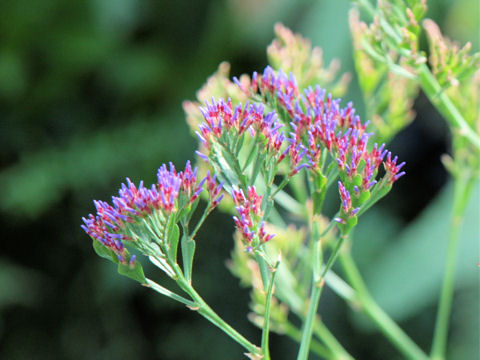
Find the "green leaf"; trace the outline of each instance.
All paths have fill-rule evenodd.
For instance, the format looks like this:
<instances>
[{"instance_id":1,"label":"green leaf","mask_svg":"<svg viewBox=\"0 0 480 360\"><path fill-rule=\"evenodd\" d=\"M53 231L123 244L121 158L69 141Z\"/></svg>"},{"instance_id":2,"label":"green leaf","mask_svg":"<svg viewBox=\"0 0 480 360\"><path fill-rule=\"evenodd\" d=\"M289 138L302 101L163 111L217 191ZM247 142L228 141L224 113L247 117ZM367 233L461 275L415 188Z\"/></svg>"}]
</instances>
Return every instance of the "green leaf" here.
<instances>
[{"instance_id":1,"label":"green leaf","mask_svg":"<svg viewBox=\"0 0 480 360\"><path fill-rule=\"evenodd\" d=\"M142 265L137 261L135 261L134 266L127 264L122 264L119 260L117 256L114 251L108 248L96 240L93 240L93 247L96 253L101 257L109 260L118 265L118 273L124 276L128 277L137 281L143 284L147 283L145 278ZM128 251L125 250L128 258L129 254Z\"/></svg>"},{"instance_id":2,"label":"green leaf","mask_svg":"<svg viewBox=\"0 0 480 360\"><path fill-rule=\"evenodd\" d=\"M118 263L118 259L114 252L113 251L102 244L97 240L93 240L92 244L95 251L100 257L107 259L113 262Z\"/></svg>"},{"instance_id":3,"label":"green leaf","mask_svg":"<svg viewBox=\"0 0 480 360\"><path fill-rule=\"evenodd\" d=\"M130 265L126 264L118 263L118 273L122 275L130 278L137 281L142 284L146 284L146 279L144 274L142 265L137 261L136 260L133 267Z\"/></svg>"},{"instance_id":4,"label":"green leaf","mask_svg":"<svg viewBox=\"0 0 480 360\"><path fill-rule=\"evenodd\" d=\"M193 260L195 252L196 244L194 240L190 238L185 234L183 234L181 243L184 274L185 277L188 282L191 282L193 264Z\"/></svg>"},{"instance_id":5,"label":"green leaf","mask_svg":"<svg viewBox=\"0 0 480 360\"><path fill-rule=\"evenodd\" d=\"M175 216L170 216L168 220L167 227L167 232L166 236L169 252L169 256L172 261L175 262L177 261L177 256L178 244L180 235L180 231L178 226L176 222Z\"/></svg>"}]
</instances>

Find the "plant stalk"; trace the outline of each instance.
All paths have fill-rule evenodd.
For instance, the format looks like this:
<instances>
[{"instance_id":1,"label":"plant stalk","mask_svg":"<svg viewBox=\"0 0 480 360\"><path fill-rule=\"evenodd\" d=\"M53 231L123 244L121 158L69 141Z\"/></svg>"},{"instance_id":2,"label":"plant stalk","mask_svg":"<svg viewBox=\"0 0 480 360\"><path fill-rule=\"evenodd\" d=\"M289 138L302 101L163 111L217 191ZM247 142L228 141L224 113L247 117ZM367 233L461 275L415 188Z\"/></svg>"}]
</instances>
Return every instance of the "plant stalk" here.
<instances>
[{"instance_id":1,"label":"plant stalk","mask_svg":"<svg viewBox=\"0 0 480 360\"><path fill-rule=\"evenodd\" d=\"M473 179L467 176L465 178L460 175L454 179L454 193L453 206L450 229L447 247L445 271L439 302L439 305L437 314L431 353L431 358L437 360L441 360L445 359L447 344L449 322L454 291L455 275L456 264L458 255L458 246L460 238L461 227L466 208L474 183Z\"/></svg>"},{"instance_id":2,"label":"plant stalk","mask_svg":"<svg viewBox=\"0 0 480 360\"><path fill-rule=\"evenodd\" d=\"M314 275L312 279L312 287L307 314L305 319L300 347L297 360L307 360L308 358L310 344L313 332L313 327L317 312L319 300L324 286L324 278L329 269L332 267L337 257L342 245L347 237L347 233L338 239L336 247L330 255L328 260L323 270L320 275L318 275L321 265L320 257L319 255L321 251L321 244L320 237L316 238L314 250L316 255L314 257Z\"/></svg>"},{"instance_id":3,"label":"plant stalk","mask_svg":"<svg viewBox=\"0 0 480 360\"><path fill-rule=\"evenodd\" d=\"M428 360L428 357L404 332L378 305L371 296L364 282L354 261L349 252L342 251L339 256L341 265L348 280L357 293L356 300L356 304L360 306L363 311L378 327L390 341L406 358L414 360Z\"/></svg>"},{"instance_id":4,"label":"plant stalk","mask_svg":"<svg viewBox=\"0 0 480 360\"><path fill-rule=\"evenodd\" d=\"M314 353L322 357L322 358L331 359L333 358L331 351L314 339L311 340L310 350ZM283 323L285 334L295 341L300 342L302 337L302 331L297 328L293 325L288 322L284 324Z\"/></svg>"},{"instance_id":5,"label":"plant stalk","mask_svg":"<svg viewBox=\"0 0 480 360\"><path fill-rule=\"evenodd\" d=\"M279 263L279 260L277 262L272 270L272 274L268 286L266 297L265 307L264 320L262 331L261 347L262 351L264 357L263 360L270 360L269 345L270 316L271 302L274 290L274 283Z\"/></svg>"},{"instance_id":6,"label":"plant stalk","mask_svg":"<svg viewBox=\"0 0 480 360\"><path fill-rule=\"evenodd\" d=\"M181 272L181 270L178 266L175 266L175 271L177 275L177 284L191 297L195 304L195 307L188 307L192 310L196 311L224 332L230 337L242 346L254 356L261 356L261 349L252 343L239 333L227 323L217 314L210 307L196 291L190 283L186 280Z\"/></svg>"}]
</instances>

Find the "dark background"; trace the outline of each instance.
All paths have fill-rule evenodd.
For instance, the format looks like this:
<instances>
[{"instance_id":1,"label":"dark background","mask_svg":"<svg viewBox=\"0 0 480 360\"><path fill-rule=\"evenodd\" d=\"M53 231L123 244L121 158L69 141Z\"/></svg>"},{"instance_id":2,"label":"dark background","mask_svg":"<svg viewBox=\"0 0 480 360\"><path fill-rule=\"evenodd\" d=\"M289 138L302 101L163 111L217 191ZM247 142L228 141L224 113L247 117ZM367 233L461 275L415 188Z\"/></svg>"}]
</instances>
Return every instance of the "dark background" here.
<instances>
[{"instance_id":1,"label":"dark background","mask_svg":"<svg viewBox=\"0 0 480 360\"><path fill-rule=\"evenodd\" d=\"M351 41L348 28L348 11L351 4L346 1L230 1L38 0L1 0L0 9L0 359L241 359L242 349L198 315L117 274L114 266L94 255L89 237L80 229L81 217L93 211L92 199L109 199L126 177L153 182L158 165L169 160L181 167L192 156L197 144L187 128L181 106L182 100L195 98L195 92L224 59L232 64L232 75L262 70L267 64L265 49L273 37L273 23L280 21L324 49L325 59L340 58L343 70L353 72ZM384 201L363 218L356 235L354 252L373 294L385 308L424 349L429 350L441 276L451 194L447 176L438 158L450 149L448 127L421 93L415 103L416 121L398 135L389 148L407 162L407 174ZM216 213L198 236L194 275L197 288L215 310L250 339L260 340L260 332L247 321L249 295L224 266L232 247L232 222L226 214ZM458 289L455 296L449 359L478 359L478 279L476 266L478 249L478 191L467 215L460 252ZM401 358L364 318L347 309L340 299L327 292L319 305L327 324L357 359L394 359ZM470 39L478 51L478 3L474 0L430 0L428 16L438 21L445 33L462 43ZM272 335L271 347L273 359L294 359L298 346L285 338ZM347 98L355 101L358 111L364 112L354 75Z\"/></svg>"}]
</instances>

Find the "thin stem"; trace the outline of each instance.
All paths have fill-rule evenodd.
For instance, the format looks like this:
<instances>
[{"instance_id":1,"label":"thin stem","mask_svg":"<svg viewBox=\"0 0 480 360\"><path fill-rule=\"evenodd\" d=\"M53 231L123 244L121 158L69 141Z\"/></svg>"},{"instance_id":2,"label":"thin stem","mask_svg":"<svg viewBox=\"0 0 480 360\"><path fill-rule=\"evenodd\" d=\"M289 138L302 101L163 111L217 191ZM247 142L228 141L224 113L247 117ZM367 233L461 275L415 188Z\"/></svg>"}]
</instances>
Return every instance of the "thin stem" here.
<instances>
[{"instance_id":1,"label":"thin stem","mask_svg":"<svg viewBox=\"0 0 480 360\"><path fill-rule=\"evenodd\" d=\"M161 294L179 302L180 302L189 307L191 307L195 306L195 303L169 290L155 282L147 278L146 280L146 284L145 286L150 288L155 291Z\"/></svg>"},{"instance_id":2,"label":"thin stem","mask_svg":"<svg viewBox=\"0 0 480 360\"><path fill-rule=\"evenodd\" d=\"M414 360L427 360L428 357L403 331L378 305L373 299L369 293L367 288L349 252L340 252L340 263L348 280L356 291L357 293L355 304L361 308L364 312L379 328L383 333L391 342L406 358Z\"/></svg>"},{"instance_id":3,"label":"thin stem","mask_svg":"<svg viewBox=\"0 0 480 360\"><path fill-rule=\"evenodd\" d=\"M310 350L316 354L324 358L329 359L333 358L331 351L314 339L312 339L310 346ZM297 328L289 322L281 325L284 327L285 334L295 341L300 342L302 337L302 333L300 329Z\"/></svg>"},{"instance_id":4,"label":"thin stem","mask_svg":"<svg viewBox=\"0 0 480 360\"><path fill-rule=\"evenodd\" d=\"M223 331L234 340L250 352L253 356L257 356L261 354L261 350L255 345L250 342L227 323L217 314L210 307L196 291L190 283L185 278L180 267L177 264L170 261L169 264L173 269L175 273L177 283L180 287L183 290L193 299L193 306L189 306L190 309L196 311Z\"/></svg>"},{"instance_id":5,"label":"thin stem","mask_svg":"<svg viewBox=\"0 0 480 360\"><path fill-rule=\"evenodd\" d=\"M188 237L193 240L195 237L198 231L203 224L206 219L210 213L211 212L210 208L211 204L211 202L209 201L207 206L204 211L201 217L197 223L194 229L190 235Z\"/></svg>"},{"instance_id":6,"label":"thin stem","mask_svg":"<svg viewBox=\"0 0 480 360\"><path fill-rule=\"evenodd\" d=\"M285 176L281 183L278 186L270 196L269 199L272 200L274 199L275 195L285 187L288 183L292 177L290 175L286 175L288 176Z\"/></svg>"},{"instance_id":7,"label":"thin stem","mask_svg":"<svg viewBox=\"0 0 480 360\"><path fill-rule=\"evenodd\" d=\"M189 307L193 310L196 310L200 314L223 331L234 340L255 356L260 355L261 351L257 346L253 344L244 337L223 320L219 315L215 313L203 299L187 281L181 276L178 280L180 287L189 294L192 299L195 303L193 307Z\"/></svg>"},{"instance_id":8,"label":"thin stem","mask_svg":"<svg viewBox=\"0 0 480 360\"><path fill-rule=\"evenodd\" d=\"M455 275L455 271L458 253L458 247L460 236L461 226L470 194L474 183L471 178L463 178L459 177L455 178L453 206L450 229L447 248L445 271L437 315L431 354L431 358L437 360L445 359L450 315L454 291Z\"/></svg>"},{"instance_id":9,"label":"thin stem","mask_svg":"<svg viewBox=\"0 0 480 360\"><path fill-rule=\"evenodd\" d=\"M253 355L259 355L260 352L258 347L253 344L240 334L234 329L212 310L200 296L195 292L196 295L192 296L195 301L199 307L198 312L223 331L234 340L241 345Z\"/></svg>"},{"instance_id":10,"label":"thin stem","mask_svg":"<svg viewBox=\"0 0 480 360\"><path fill-rule=\"evenodd\" d=\"M333 265L340 252L340 250L345 241L348 237L348 234L344 234L346 235L342 235L338 240L337 243L326 264L321 275L321 276L322 281L326 274Z\"/></svg>"},{"instance_id":11,"label":"thin stem","mask_svg":"<svg viewBox=\"0 0 480 360\"><path fill-rule=\"evenodd\" d=\"M353 360L353 358L343 347L321 320L315 322L314 331L315 335L321 339L325 344L333 353L335 355L335 359L349 360Z\"/></svg>"},{"instance_id":12,"label":"thin stem","mask_svg":"<svg viewBox=\"0 0 480 360\"><path fill-rule=\"evenodd\" d=\"M342 359L350 359L352 358L348 352L342 346L331 332L321 323L318 317L314 323L314 334L326 345L330 352L329 356L319 354L327 358ZM352 301L355 296L355 291L341 279L330 270L325 276L325 283L341 297L348 301ZM301 296L296 294L294 289L289 289L286 291L280 291L283 283L278 281L282 276L281 272L277 277L276 286L278 290L277 297L283 302L287 303L291 309L303 322L306 316L302 310L307 306L301 305L293 306L291 305L297 301L293 299ZM296 337L290 336L300 343L302 336L301 331L295 328L296 332ZM295 277L290 273L290 269L283 267L282 270L285 276L285 272L289 272L288 278L291 279ZM310 350L313 350L315 338L312 338L310 346ZM295 283L293 288L297 288L299 284ZM319 329L319 327L323 327L323 329Z\"/></svg>"},{"instance_id":13,"label":"thin stem","mask_svg":"<svg viewBox=\"0 0 480 360\"><path fill-rule=\"evenodd\" d=\"M314 280L312 286L312 291L310 297L310 301L306 318L303 327L302 337L299 352L296 360L304 360L308 359L309 351L313 330L313 325L317 311L319 301L323 287L323 284Z\"/></svg>"},{"instance_id":14,"label":"thin stem","mask_svg":"<svg viewBox=\"0 0 480 360\"><path fill-rule=\"evenodd\" d=\"M266 296L264 319L262 334L261 347L264 358L262 360L270 360L269 345L270 316L271 302L273 294L274 283L277 270L279 264L278 260L272 271L271 279L270 279Z\"/></svg>"},{"instance_id":15,"label":"thin stem","mask_svg":"<svg viewBox=\"0 0 480 360\"><path fill-rule=\"evenodd\" d=\"M310 343L313 331L313 326L317 311L319 301L324 285L324 278L329 269L332 267L342 245L347 237L347 234L340 237L334 250L330 255L326 265L320 275L319 277L318 274L321 265L319 256L314 256L314 270L313 268L314 275L312 279L312 287L309 306L303 329L302 339L298 355L296 360L304 360L308 359ZM320 237L318 237L315 244L314 250L316 254L321 252L321 246Z\"/></svg>"}]
</instances>

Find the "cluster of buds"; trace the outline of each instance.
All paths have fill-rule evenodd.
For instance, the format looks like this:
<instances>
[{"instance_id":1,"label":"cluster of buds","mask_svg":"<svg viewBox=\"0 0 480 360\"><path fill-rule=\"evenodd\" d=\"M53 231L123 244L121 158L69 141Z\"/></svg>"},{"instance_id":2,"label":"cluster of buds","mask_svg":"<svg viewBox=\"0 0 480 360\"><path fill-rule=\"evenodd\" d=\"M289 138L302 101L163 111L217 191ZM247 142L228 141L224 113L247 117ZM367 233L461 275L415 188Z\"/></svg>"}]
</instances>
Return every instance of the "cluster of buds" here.
<instances>
[{"instance_id":1,"label":"cluster of buds","mask_svg":"<svg viewBox=\"0 0 480 360\"><path fill-rule=\"evenodd\" d=\"M391 138L414 119L415 114L413 110L413 101L417 96L419 88L417 81L394 72L389 72L387 67L382 58L372 57L370 52L365 51L365 41L369 39L368 34L368 25L360 20L360 13L355 9L351 9L349 16L350 30L352 37L354 48L354 59L359 85L365 100L369 105L366 110L368 115L376 129L376 138L380 138L384 141ZM402 59L401 66L406 66L406 61ZM408 71L413 71L409 67Z\"/></svg>"},{"instance_id":2,"label":"cluster of buds","mask_svg":"<svg viewBox=\"0 0 480 360\"><path fill-rule=\"evenodd\" d=\"M278 69L282 69L288 73L293 72L301 87L314 83L320 84L331 89L338 95L342 95L345 91L350 78L348 74L344 74L337 80L340 67L340 62L336 59L332 60L328 68L324 62L322 49L318 47L313 47L310 41L304 38L299 34L295 34L289 29L277 22L274 29L276 37L267 49L269 61L273 68Z\"/></svg>"},{"instance_id":3,"label":"cluster of buds","mask_svg":"<svg viewBox=\"0 0 480 360\"><path fill-rule=\"evenodd\" d=\"M257 133L262 135L268 151L278 152L283 144L285 139L284 133L280 129L284 126L277 120L277 116L274 111L265 115L265 107L261 104L240 104L233 108L230 98L226 101L222 99L216 101L213 97L211 103L207 102L205 107L200 108L205 121L199 125L199 129L196 133L198 137L208 152L215 142L223 144L227 143L229 135L238 137L243 135L247 130L253 138ZM199 154L203 160L207 160L208 155L203 154Z\"/></svg>"},{"instance_id":4,"label":"cluster of buds","mask_svg":"<svg viewBox=\"0 0 480 360\"><path fill-rule=\"evenodd\" d=\"M247 246L247 250L251 251L258 246L267 242L272 239L275 235L269 234L265 231L265 222L261 220L263 216L262 205L262 196L258 195L254 186L249 186L247 196L244 194L243 190L234 188L232 191L232 196L238 216L233 217L237 230L241 233L242 239Z\"/></svg>"},{"instance_id":5,"label":"cluster of buds","mask_svg":"<svg viewBox=\"0 0 480 360\"><path fill-rule=\"evenodd\" d=\"M388 190L395 181L406 173L401 170L405 163L397 164L397 156L393 157L384 144L369 146L369 140L373 133L367 132L368 122L362 122L356 113L352 103L348 103L346 107L340 107L341 99L334 99L318 86L314 88L309 87L301 93L292 74L288 76L281 72L275 73L271 68L267 67L262 75L257 75L256 80L259 93L267 98L271 95L290 118L282 120L290 125L293 130L289 139L291 144L287 150L291 152L290 156L292 160L305 156L308 160L303 166L307 166L315 173L319 174L322 170L327 157L322 155L325 150L337 166L340 177L343 183L340 190L344 217L353 217L358 212L358 208L367 200L375 189L383 188L382 195ZM381 181L377 177L381 163L385 171L385 175ZM256 89L243 89L251 93ZM296 169L292 164L292 172ZM355 195L351 199L350 194Z\"/></svg>"},{"instance_id":6,"label":"cluster of buds","mask_svg":"<svg viewBox=\"0 0 480 360\"><path fill-rule=\"evenodd\" d=\"M480 67L480 53L470 54L472 46L469 41L462 47L443 36L437 24L429 19L424 20L424 27L430 43L430 55L429 62L432 67L432 71L440 85L443 87L453 86L458 87L460 83L459 79L471 77L474 72Z\"/></svg>"},{"instance_id":7,"label":"cluster of buds","mask_svg":"<svg viewBox=\"0 0 480 360\"><path fill-rule=\"evenodd\" d=\"M132 244L139 239L138 233L132 230L131 226L142 224L143 220L155 218L154 224L160 223L160 227L164 229L169 216L174 216L184 209L195 210L191 205L197 200L204 187L205 182L209 194L210 208L216 207L223 196L220 192L222 184L216 184L216 178L208 175L199 182L197 178L197 168L193 169L188 161L184 171L177 172L174 166L170 163L168 167L164 164L160 167L157 174L158 182L149 188L144 186L143 181L137 186L127 178L126 184L121 184L118 197L112 196L112 205L103 201L94 201L97 212L96 216L90 214L87 218L83 218L84 225L82 227L88 235L116 254L120 263L134 265L135 256L130 256L126 250L123 241L131 242ZM162 236L163 230L158 228L157 236ZM160 242L164 239L156 239Z\"/></svg>"},{"instance_id":8,"label":"cluster of buds","mask_svg":"<svg viewBox=\"0 0 480 360\"><path fill-rule=\"evenodd\" d=\"M201 143L200 149L195 153L206 162L211 164L220 177L231 186L239 184L237 180L247 175L247 168L251 165L252 172L261 171L267 184L271 185L278 170L277 166L288 156L291 169L288 174L289 178L299 172L302 168L311 166L308 161L306 148L294 137L286 137L283 131L285 124L280 121L276 111L265 113L265 106L261 103L249 103L233 106L230 98L226 101L222 99L216 100L212 97L212 101L200 109L204 118L204 122L200 124L196 133ZM256 176L252 175L244 185L253 184ZM286 84L285 91L298 88L292 82L292 86ZM233 174L237 178L227 178Z\"/></svg>"},{"instance_id":9,"label":"cluster of buds","mask_svg":"<svg viewBox=\"0 0 480 360\"><path fill-rule=\"evenodd\" d=\"M307 146L301 145L307 149L312 169L317 168L322 149L326 149L336 161L341 171L344 171L348 178L352 179L360 172L362 179L367 180L364 184L365 188L374 181L374 176L388 151L384 149L384 144L379 147L375 144L372 150L368 150L368 141L372 134L366 132L369 121L362 123L359 116L355 114L355 110L352 103L348 103L345 108L340 107L340 99L332 99L331 95L326 96L325 90L317 86L313 90L310 86L301 95L292 96L299 93L293 74L287 77L281 71L277 76L268 66L263 75L257 77L262 94L266 91L275 95L292 120L290 124L293 129L292 138L298 143L303 139ZM404 164L396 165L397 158L391 159L390 155L384 165L387 175L391 182L395 181L405 173L398 172ZM359 170L363 167L363 171Z\"/></svg>"},{"instance_id":10,"label":"cluster of buds","mask_svg":"<svg viewBox=\"0 0 480 360\"><path fill-rule=\"evenodd\" d=\"M397 62L399 72L405 70L406 74L412 70L410 66L414 67L419 64L425 63L426 59L419 49L419 37L421 29L420 24L427 10L426 0L419 1L400 1L392 2L382 1L378 3L372 23L367 26L362 24L364 42L364 48L370 55L375 56L386 63L393 60Z\"/></svg>"}]
</instances>

